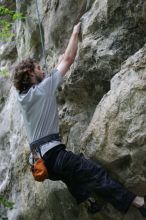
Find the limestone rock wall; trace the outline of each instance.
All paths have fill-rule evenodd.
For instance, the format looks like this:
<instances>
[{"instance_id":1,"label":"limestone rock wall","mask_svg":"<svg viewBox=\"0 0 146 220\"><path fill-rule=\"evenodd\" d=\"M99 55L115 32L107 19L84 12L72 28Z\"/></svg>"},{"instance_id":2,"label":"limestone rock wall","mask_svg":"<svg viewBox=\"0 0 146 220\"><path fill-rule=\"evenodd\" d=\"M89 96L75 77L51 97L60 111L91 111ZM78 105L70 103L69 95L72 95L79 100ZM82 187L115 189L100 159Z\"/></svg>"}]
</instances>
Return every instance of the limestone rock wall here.
<instances>
[{"instance_id":1,"label":"limestone rock wall","mask_svg":"<svg viewBox=\"0 0 146 220\"><path fill-rule=\"evenodd\" d=\"M87 156L100 161L108 169L111 174L134 192L141 194L145 194L146 165L145 154L146 148L145 143L146 121L145 101L146 79L146 47L145 43L146 37L146 5L144 0L94 0L90 1L78 0L73 1L71 0L43 0L38 2L48 68L48 73L56 65L59 54L63 53L67 45L73 26L82 14L82 32L80 36L78 53L75 61L65 77L65 81L58 93L58 97L60 121L60 131L67 148L77 153L82 152ZM15 203L14 209L8 211L3 209L2 210L9 220L38 220L51 220L70 219L87 220L92 219L105 220L109 219L114 220L132 220L143 219L135 208L131 208L126 215L121 214L110 205L106 204L104 210L92 217L86 213L84 206L78 207L63 183L47 181L40 183L34 182L30 173L27 159L29 151L27 140L22 118L16 98L16 92L9 81L2 77L0 80L0 93L1 97L0 110L0 192L4 194L7 198ZM43 65L43 61L39 31L38 20L36 12L36 5L34 0L29 1L25 0L22 1L16 0L11 7L15 8L26 16L26 20L18 21L13 25L16 32L16 37L8 42L0 45L0 68L8 67L11 73L15 64L28 56L37 58ZM9 1L0 1L4 4L9 5ZM88 12L83 10L87 6Z\"/></svg>"}]
</instances>

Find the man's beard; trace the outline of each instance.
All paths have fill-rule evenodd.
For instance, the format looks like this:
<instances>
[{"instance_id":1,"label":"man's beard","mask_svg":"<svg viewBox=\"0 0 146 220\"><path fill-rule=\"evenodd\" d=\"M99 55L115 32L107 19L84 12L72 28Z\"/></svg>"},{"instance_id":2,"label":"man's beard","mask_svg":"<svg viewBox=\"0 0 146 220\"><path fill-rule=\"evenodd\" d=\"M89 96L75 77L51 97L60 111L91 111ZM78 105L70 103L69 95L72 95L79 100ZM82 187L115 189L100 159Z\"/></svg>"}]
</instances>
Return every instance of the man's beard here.
<instances>
[{"instance_id":1,"label":"man's beard","mask_svg":"<svg viewBox=\"0 0 146 220\"><path fill-rule=\"evenodd\" d=\"M39 76L35 76L36 78L36 80L37 84L38 84L42 82L44 78L43 78Z\"/></svg>"}]
</instances>

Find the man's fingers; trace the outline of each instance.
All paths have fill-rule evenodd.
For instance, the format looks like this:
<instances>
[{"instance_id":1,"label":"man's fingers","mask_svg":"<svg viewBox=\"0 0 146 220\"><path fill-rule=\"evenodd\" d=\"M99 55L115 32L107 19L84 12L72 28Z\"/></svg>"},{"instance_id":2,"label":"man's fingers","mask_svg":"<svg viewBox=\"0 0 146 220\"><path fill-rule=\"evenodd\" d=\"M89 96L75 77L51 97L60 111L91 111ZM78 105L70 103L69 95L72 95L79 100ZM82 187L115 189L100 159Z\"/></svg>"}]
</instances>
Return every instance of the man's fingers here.
<instances>
[{"instance_id":1,"label":"man's fingers","mask_svg":"<svg viewBox=\"0 0 146 220\"><path fill-rule=\"evenodd\" d=\"M81 22L79 22L75 25L80 26L81 24Z\"/></svg>"},{"instance_id":2,"label":"man's fingers","mask_svg":"<svg viewBox=\"0 0 146 220\"><path fill-rule=\"evenodd\" d=\"M79 29L81 26L81 22L80 22L76 24L75 27Z\"/></svg>"},{"instance_id":3,"label":"man's fingers","mask_svg":"<svg viewBox=\"0 0 146 220\"><path fill-rule=\"evenodd\" d=\"M81 22L77 23L74 27L74 31L73 29L74 33L79 33L81 29Z\"/></svg>"}]
</instances>

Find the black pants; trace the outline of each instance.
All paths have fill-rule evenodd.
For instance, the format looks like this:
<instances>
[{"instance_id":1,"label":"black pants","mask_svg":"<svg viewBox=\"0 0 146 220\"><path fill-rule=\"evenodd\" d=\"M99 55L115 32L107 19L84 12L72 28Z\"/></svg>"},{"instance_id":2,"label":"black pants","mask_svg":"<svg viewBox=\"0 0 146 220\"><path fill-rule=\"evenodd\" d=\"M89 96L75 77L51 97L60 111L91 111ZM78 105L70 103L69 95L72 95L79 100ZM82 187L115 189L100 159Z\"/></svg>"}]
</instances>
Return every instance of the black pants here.
<instances>
[{"instance_id":1,"label":"black pants","mask_svg":"<svg viewBox=\"0 0 146 220\"><path fill-rule=\"evenodd\" d=\"M98 163L91 160L87 159L83 156L77 155L70 151L65 151L65 145L58 145L52 149L47 152L43 157L48 170L49 175L49 179L54 180L62 180L67 186L70 192L75 198L78 204L84 201L89 197L90 197L92 192L96 193L108 202L109 202L117 209L123 212L126 212L131 204L136 195L126 189L123 185L116 181L111 178L102 166Z\"/></svg>"}]
</instances>

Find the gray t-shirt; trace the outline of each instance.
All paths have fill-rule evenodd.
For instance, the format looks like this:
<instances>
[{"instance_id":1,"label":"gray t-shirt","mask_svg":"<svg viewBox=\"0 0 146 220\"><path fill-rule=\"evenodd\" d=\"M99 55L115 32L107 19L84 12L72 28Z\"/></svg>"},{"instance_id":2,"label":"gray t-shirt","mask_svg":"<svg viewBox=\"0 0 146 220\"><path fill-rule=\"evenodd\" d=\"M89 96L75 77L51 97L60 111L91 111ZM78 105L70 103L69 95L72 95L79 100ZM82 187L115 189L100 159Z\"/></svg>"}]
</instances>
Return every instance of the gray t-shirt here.
<instances>
[{"instance_id":1,"label":"gray t-shirt","mask_svg":"<svg viewBox=\"0 0 146 220\"><path fill-rule=\"evenodd\" d=\"M23 116L27 134L29 142L30 143L41 138L50 134L57 133L59 133L59 129L58 110L56 99L56 91L63 81L63 77L57 69L54 69L51 75L51 76L46 77L42 82L30 88L28 92L25 94L18 94L18 101L20 104ZM48 143L41 146L41 152L43 156L48 150L61 143L61 142L57 141L53 141Z\"/></svg>"}]
</instances>

